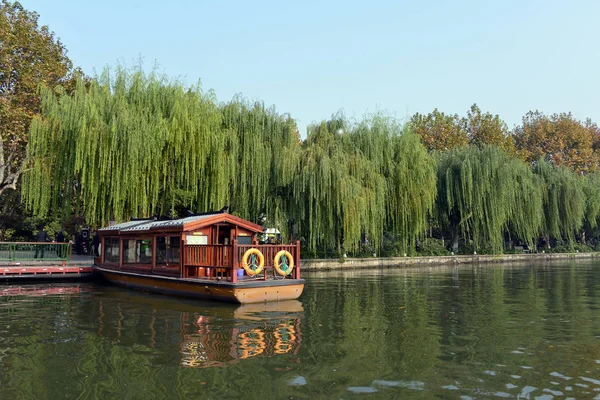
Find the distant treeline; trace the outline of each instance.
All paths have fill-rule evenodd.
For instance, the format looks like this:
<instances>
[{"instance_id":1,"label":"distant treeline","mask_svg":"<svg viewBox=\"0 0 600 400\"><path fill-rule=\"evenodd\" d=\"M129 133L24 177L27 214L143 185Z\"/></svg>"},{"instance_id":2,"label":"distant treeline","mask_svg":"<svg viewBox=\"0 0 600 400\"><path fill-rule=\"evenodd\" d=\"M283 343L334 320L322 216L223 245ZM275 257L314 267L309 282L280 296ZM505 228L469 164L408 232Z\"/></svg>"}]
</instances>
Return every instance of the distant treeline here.
<instances>
[{"instance_id":1,"label":"distant treeline","mask_svg":"<svg viewBox=\"0 0 600 400\"><path fill-rule=\"evenodd\" d=\"M105 225L109 220L125 221L131 216L167 215L178 218L188 210L199 212L230 206L231 213L280 230L284 239L300 239L309 255L328 250L330 254L373 252L386 255L456 252L500 253L512 249L513 243L567 249L597 243L600 210L600 130L590 121L579 122L571 114L547 115L537 112L528 113L513 131L496 115L484 113L475 105L462 117L435 111L426 115L416 114L406 123L379 114L358 121L350 121L341 114L308 127L306 139L302 141L293 117L238 97L227 103L218 102L213 93L156 75L119 68L94 79L79 79L74 90L42 89L41 113L31 123L27 156L30 163L22 182L23 201L34 214L59 218L81 214L93 226Z\"/></svg>"}]
</instances>

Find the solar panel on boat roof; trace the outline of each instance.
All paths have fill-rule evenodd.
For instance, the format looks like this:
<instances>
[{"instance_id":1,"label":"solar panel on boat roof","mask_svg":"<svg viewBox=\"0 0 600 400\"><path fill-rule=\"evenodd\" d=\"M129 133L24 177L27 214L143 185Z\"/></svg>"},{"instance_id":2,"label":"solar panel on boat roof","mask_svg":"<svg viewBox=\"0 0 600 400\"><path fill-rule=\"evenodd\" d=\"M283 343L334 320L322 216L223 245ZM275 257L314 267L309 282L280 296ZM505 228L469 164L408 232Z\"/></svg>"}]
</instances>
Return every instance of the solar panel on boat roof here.
<instances>
[{"instance_id":1,"label":"solar panel on boat roof","mask_svg":"<svg viewBox=\"0 0 600 400\"><path fill-rule=\"evenodd\" d=\"M151 219L130 221L110 226L99 228L99 231L113 231L113 230L130 232L135 231L143 231L155 228L175 227L182 226L187 223L211 217L220 214L219 212L215 213L193 216L172 220L157 220Z\"/></svg>"},{"instance_id":2,"label":"solar panel on boat roof","mask_svg":"<svg viewBox=\"0 0 600 400\"><path fill-rule=\"evenodd\" d=\"M193 216L174 220L156 221L146 221L146 223L139 225L132 226L121 230L122 231L140 231L149 230L155 228L160 228L177 227L182 226L187 223L215 216L216 214L207 214L209 215Z\"/></svg>"},{"instance_id":3,"label":"solar panel on boat roof","mask_svg":"<svg viewBox=\"0 0 600 400\"><path fill-rule=\"evenodd\" d=\"M104 227L99 229L100 231L107 230L121 230L148 223L153 221L149 219L150 220L140 220L130 221L110 226Z\"/></svg>"}]
</instances>

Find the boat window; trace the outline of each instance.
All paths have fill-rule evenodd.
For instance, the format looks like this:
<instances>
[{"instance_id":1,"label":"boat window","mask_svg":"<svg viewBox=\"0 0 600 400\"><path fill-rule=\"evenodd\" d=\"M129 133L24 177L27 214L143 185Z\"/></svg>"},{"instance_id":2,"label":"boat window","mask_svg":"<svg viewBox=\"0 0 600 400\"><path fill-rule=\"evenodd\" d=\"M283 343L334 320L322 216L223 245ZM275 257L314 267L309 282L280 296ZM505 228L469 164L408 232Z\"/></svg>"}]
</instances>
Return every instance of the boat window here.
<instances>
[{"instance_id":1,"label":"boat window","mask_svg":"<svg viewBox=\"0 0 600 400\"><path fill-rule=\"evenodd\" d=\"M104 240L104 251L103 249L104 257L104 262L115 263L119 262L119 237L105 237Z\"/></svg>"},{"instance_id":2,"label":"boat window","mask_svg":"<svg viewBox=\"0 0 600 400\"><path fill-rule=\"evenodd\" d=\"M180 258L180 238L177 236L166 236L168 237L158 236L157 239L157 258L156 263L160 265L171 264L179 264Z\"/></svg>"},{"instance_id":3,"label":"boat window","mask_svg":"<svg viewBox=\"0 0 600 400\"><path fill-rule=\"evenodd\" d=\"M131 263L152 264L152 239L131 239L129 240L123 240L123 263Z\"/></svg>"},{"instance_id":4,"label":"boat window","mask_svg":"<svg viewBox=\"0 0 600 400\"><path fill-rule=\"evenodd\" d=\"M243 245L251 245L252 243L252 237L250 236L238 236L237 239L238 244Z\"/></svg>"}]
</instances>

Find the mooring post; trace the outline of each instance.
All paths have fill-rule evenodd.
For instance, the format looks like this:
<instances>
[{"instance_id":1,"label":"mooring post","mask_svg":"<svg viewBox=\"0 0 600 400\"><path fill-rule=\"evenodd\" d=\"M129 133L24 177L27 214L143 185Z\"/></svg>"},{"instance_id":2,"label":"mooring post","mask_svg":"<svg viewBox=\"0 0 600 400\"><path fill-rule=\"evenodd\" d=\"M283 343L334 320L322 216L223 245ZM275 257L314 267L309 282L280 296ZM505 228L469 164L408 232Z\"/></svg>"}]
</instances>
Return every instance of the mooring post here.
<instances>
[{"instance_id":1,"label":"mooring post","mask_svg":"<svg viewBox=\"0 0 600 400\"><path fill-rule=\"evenodd\" d=\"M237 273L238 275L238 248L237 239L234 239L232 242L231 266L232 275L231 276L231 282L233 283L237 283L238 278Z\"/></svg>"},{"instance_id":2,"label":"mooring post","mask_svg":"<svg viewBox=\"0 0 600 400\"><path fill-rule=\"evenodd\" d=\"M295 260L296 268L295 273L295 277L296 279L300 279L301 278L300 267L300 242L298 239L296 242Z\"/></svg>"}]
</instances>

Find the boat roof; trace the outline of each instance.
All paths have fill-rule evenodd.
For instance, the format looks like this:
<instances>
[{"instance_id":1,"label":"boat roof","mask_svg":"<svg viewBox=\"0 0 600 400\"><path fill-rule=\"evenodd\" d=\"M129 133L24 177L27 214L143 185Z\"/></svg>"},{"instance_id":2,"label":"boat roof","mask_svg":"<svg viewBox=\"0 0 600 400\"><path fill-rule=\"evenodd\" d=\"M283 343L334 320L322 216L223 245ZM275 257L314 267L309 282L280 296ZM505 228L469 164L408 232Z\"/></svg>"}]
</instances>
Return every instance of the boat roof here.
<instances>
[{"instance_id":1,"label":"boat roof","mask_svg":"<svg viewBox=\"0 0 600 400\"><path fill-rule=\"evenodd\" d=\"M117 232L125 234L130 233L161 230L182 231L187 231L202 228L202 227L222 222L240 226L257 233L262 232L263 228L259 225L253 223L225 212L212 212L200 215L196 215L178 219L167 220L145 219L135 220L101 228L98 230L100 233Z\"/></svg>"}]
</instances>

